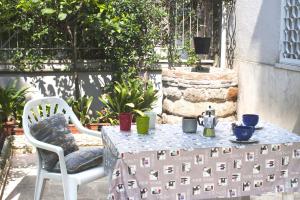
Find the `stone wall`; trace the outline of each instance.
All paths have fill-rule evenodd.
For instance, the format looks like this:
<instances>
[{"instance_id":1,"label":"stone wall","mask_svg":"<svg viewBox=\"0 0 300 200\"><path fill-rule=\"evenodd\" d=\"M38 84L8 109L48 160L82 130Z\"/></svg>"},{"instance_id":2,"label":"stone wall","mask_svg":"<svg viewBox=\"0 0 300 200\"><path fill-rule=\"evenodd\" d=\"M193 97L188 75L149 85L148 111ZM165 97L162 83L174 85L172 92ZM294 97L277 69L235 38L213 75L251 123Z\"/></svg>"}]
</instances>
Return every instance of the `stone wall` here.
<instances>
[{"instance_id":1,"label":"stone wall","mask_svg":"<svg viewBox=\"0 0 300 200\"><path fill-rule=\"evenodd\" d=\"M207 109L209 105L216 109L216 115L222 119L231 120L235 120L236 115L238 87L237 78L237 74L230 70L217 70L215 69L208 73L191 72L174 70L163 70L162 74L163 94L163 123L176 123L180 122L182 116L198 116Z\"/></svg>"}]
</instances>

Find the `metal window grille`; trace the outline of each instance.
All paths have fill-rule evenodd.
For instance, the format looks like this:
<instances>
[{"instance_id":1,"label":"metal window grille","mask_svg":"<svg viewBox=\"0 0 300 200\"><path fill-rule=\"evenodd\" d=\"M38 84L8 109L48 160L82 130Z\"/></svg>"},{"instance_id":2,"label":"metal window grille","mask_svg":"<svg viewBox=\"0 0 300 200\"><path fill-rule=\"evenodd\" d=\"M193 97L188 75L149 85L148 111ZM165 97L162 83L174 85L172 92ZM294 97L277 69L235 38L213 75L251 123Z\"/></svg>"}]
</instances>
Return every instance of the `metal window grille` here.
<instances>
[{"instance_id":1,"label":"metal window grille","mask_svg":"<svg viewBox=\"0 0 300 200\"><path fill-rule=\"evenodd\" d=\"M281 31L281 45L280 62L282 63L296 65L300 65L300 0L282 0L282 8Z\"/></svg>"},{"instance_id":2,"label":"metal window grille","mask_svg":"<svg viewBox=\"0 0 300 200\"><path fill-rule=\"evenodd\" d=\"M222 7L222 0L174 0L168 5L169 15L168 31L169 33L169 40L167 44L163 43L160 47L165 48L169 45L168 51L169 51L169 62L174 62L170 60L171 58L170 51L173 51L173 56L180 61L183 61L189 58L193 51L194 46L193 43L193 37L206 37L211 38L209 51L208 55L199 55L198 57L203 59L217 60L220 55L221 35ZM177 60L175 63L179 61Z\"/></svg>"}]
</instances>

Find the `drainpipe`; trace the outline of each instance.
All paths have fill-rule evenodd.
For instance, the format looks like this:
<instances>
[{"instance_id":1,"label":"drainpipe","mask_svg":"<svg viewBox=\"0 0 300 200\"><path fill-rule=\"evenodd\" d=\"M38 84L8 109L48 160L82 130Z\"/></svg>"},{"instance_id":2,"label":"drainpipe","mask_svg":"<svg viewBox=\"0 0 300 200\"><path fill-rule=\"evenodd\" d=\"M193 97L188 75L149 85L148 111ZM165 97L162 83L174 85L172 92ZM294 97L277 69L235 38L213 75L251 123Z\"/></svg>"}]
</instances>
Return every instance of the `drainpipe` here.
<instances>
[{"instance_id":1,"label":"drainpipe","mask_svg":"<svg viewBox=\"0 0 300 200\"><path fill-rule=\"evenodd\" d=\"M78 60L77 47L77 25L74 26L73 41L73 69L74 75L75 91L75 99L77 99L77 101L80 97L80 91L79 82L78 67L77 58Z\"/></svg>"},{"instance_id":2,"label":"drainpipe","mask_svg":"<svg viewBox=\"0 0 300 200\"><path fill-rule=\"evenodd\" d=\"M222 16L221 33L221 40L220 63L220 68L226 68L226 48L227 24L227 13L226 4L223 0L222 5Z\"/></svg>"}]
</instances>

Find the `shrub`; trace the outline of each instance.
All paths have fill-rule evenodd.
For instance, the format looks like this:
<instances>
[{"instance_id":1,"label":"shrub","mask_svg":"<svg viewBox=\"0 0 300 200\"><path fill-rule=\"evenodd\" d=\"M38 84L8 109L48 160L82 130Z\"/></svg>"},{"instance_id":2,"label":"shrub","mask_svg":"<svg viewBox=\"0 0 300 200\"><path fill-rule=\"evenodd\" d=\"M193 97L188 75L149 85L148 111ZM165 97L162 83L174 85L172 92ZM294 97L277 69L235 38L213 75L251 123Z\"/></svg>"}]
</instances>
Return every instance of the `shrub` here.
<instances>
[{"instance_id":1,"label":"shrub","mask_svg":"<svg viewBox=\"0 0 300 200\"><path fill-rule=\"evenodd\" d=\"M153 108L154 104L158 100L157 92L154 88L153 84L149 81L146 81L139 77L136 77L131 79L123 80L120 82L114 82L113 91L103 95L99 98L103 105L108 108L113 112L117 114L123 112L131 112L135 114L143 115L143 112L149 110Z\"/></svg>"}]
</instances>

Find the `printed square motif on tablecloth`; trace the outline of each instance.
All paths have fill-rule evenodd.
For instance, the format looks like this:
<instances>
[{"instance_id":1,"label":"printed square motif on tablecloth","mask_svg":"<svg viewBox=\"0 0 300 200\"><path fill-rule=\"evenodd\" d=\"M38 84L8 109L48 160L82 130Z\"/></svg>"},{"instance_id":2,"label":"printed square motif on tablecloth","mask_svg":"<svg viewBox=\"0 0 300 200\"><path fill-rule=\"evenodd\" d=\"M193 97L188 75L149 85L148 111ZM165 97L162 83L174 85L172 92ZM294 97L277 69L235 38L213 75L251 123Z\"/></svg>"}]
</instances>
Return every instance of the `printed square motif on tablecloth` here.
<instances>
[{"instance_id":1,"label":"printed square motif on tablecloth","mask_svg":"<svg viewBox=\"0 0 300 200\"><path fill-rule=\"evenodd\" d=\"M204 184L204 191L206 192L210 192L214 191L214 184L212 183L208 183Z\"/></svg>"},{"instance_id":2,"label":"printed square motif on tablecloth","mask_svg":"<svg viewBox=\"0 0 300 200\"><path fill-rule=\"evenodd\" d=\"M166 183L166 187L167 191L169 189L176 189L176 181L175 180L171 180Z\"/></svg>"},{"instance_id":3,"label":"printed square motif on tablecloth","mask_svg":"<svg viewBox=\"0 0 300 200\"><path fill-rule=\"evenodd\" d=\"M164 174L168 175L169 174L174 174L174 166L172 165L166 165L163 167L164 173Z\"/></svg>"},{"instance_id":4,"label":"printed square motif on tablecloth","mask_svg":"<svg viewBox=\"0 0 300 200\"><path fill-rule=\"evenodd\" d=\"M228 178L224 177L220 177L218 180L218 185L221 186L227 186L228 182Z\"/></svg>"},{"instance_id":5,"label":"printed square motif on tablecloth","mask_svg":"<svg viewBox=\"0 0 300 200\"><path fill-rule=\"evenodd\" d=\"M200 165L204 164L204 155L200 154L199 154L195 156L194 159L194 164L196 165Z\"/></svg>"},{"instance_id":6,"label":"printed square motif on tablecloth","mask_svg":"<svg viewBox=\"0 0 300 200\"><path fill-rule=\"evenodd\" d=\"M201 193L201 186L199 185L195 186L194 185L192 192L193 190L192 194L193 192L193 195L200 195Z\"/></svg>"}]
</instances>

